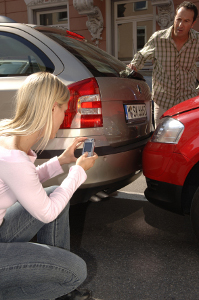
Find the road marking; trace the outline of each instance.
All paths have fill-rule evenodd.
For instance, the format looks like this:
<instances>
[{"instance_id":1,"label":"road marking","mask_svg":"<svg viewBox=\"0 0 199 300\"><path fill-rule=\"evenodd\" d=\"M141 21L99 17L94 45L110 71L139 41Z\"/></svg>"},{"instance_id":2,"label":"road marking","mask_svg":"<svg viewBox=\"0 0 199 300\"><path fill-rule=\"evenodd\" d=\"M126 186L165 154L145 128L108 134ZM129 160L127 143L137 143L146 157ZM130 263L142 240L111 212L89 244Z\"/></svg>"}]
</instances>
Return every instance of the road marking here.
<instances>
[{"instance_id":1,"label":"road marking","mask_svg":"<svg viewBox=\"0 0 199 300\"><path fill-rule=\"evenodd\" d=\"M117 198L129 199L133 200L146 201L148 201L143 193L139 193L125 192L117 192L117 194L112 197Z\"/></svg>"}]
</instances>

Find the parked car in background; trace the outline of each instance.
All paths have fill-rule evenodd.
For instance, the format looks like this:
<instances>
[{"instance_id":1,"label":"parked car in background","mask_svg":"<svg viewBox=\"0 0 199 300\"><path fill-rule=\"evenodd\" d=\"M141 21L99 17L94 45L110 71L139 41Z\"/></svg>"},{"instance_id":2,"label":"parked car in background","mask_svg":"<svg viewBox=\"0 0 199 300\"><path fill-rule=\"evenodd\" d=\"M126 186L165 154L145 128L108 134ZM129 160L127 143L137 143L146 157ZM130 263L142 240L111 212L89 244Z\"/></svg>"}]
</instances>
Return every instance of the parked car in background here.
<instances>
[{"instance_id":1,"label":"parked car in background","mask_svg":"<svg viewBox=\"0 0 199 300\"><path fill-rule=\"evenodd\" d=\"M88 179L74 195L73 202L90 200L97 201L136 179L142 172L141 158L143 149L150 136L151 126L151 109L150 90L143 77L137 73L128 78L120 78L121 72L127 68L125 64L88 42L81 35L58 28L14 23L0 23L0 119L11 117L13 113L13 99L17 91L28 75L40 71L50 72L56 75L69 89L71 94L65 119L58 132L55 139L50 141L44 151L38 155L37 164L41 164L51 157L58 155L72 142L75 137L82 136L95 139L95 151L99 157L92 169L88 171ZM68 172L70 165L65 167L65 173L48 181L45 185L60 184ZM76 151L77 158L81 153L82 148Z\"/></svg>"},{"instance_id":2,"label":"parked car in background","mask_svg":"<svg viewBox=\"0 0 199 300\"><path fill-rule=\"evenodd\" d=\"M182 214L190 214L191 219L194 230L199 239L199 96L185 101L173 107L163 114L161 122L155 131L152 137L145 147L143 153L143 172L146 177L147 187L145 191L145 195L148 200L154 204L174 212Z\"/></svg>"}]
</instances>

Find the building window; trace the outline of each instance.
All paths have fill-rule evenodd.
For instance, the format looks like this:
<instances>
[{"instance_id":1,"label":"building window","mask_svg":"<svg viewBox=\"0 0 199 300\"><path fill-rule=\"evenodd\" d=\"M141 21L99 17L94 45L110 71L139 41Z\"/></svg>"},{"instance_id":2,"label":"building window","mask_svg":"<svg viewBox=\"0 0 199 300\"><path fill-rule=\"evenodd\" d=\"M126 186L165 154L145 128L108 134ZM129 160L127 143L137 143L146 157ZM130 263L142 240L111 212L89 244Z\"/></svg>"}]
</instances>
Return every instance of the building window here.
<instances>
[{"instance_id":1,"label":"building window","mask_svg":"<svg viewBox=\"0 0 199 300\"><path fill-rule=\"evenodd\" d=\"M69 29L69 0L60 0L52 1L42 0L40 1L33 1L27 6L28 14L28 23L33 24L41 25L56 26L54 27L60 26L66 29Z\"/></svg>"},{"instance_id":2,"label":"building window","mask_svg":"<svg viewBox=\"0 0 199 300\"><path fill-rule=\"evenodd\" d=\"M68 17L67 6L56 9L54 8L38 11L36 12L37 16L37 24L42 25L50 26L55 25L60 25L65 27L68 28Z\"/></svg>"},{"instance_id":3,"label":"building window","mask_svg":"<svg viewBox=\"0 0 199 300\"><path fill-rule=\"evenodd\" d=\"M137 26L137 51L141 50L145 44L146 42L146 26Z\"/></svg>"},{"instance_id":4,"label":"building window","mask_svg":"<svg viewBox=\"0 0 199 300\"><path fill-rule=\"evenodd\" d=\"M142 1L138 2L135 2L134 5L134 11L146 10L147 9L147 5L148 1Z\"/></svg>"},{"instance_id":5,"label":"building window","mask_svg":"<svg viewBox=\"0 0 199 300\"><path fill-rule=\"evenodd\" d=\"M115 1L114 5L115 35L114 37L115 41L114 54L117 58L126 63L130 62L136 52L142 49L146 42L150 37L153 33L155 29L154 21L155 17L155 10L151 2L152 1L143 1L129 0L122 3L119 1Z\"/></svg>"},{"instance_id":6,"label":"building window","mask_svg":"<svg viewBox=\"0 0 199 300\"><path fill-rule=\"evenodd\" d=\"M61 12L58 13L58 19L59 23L61 21L67 21L68 20L68 16L67 11L68 10Z\"/></svg>"},{"instance_id":7,"label":"building window","mask_svg":"<svg viewBox=\"0 0 199 300\"><path fill-rule=\"evenodd\" d=\"M42 25L52 25L52 13L47 13L49 14L40 14L40 20L39 24Z\"/></svg>"}]
</instances>

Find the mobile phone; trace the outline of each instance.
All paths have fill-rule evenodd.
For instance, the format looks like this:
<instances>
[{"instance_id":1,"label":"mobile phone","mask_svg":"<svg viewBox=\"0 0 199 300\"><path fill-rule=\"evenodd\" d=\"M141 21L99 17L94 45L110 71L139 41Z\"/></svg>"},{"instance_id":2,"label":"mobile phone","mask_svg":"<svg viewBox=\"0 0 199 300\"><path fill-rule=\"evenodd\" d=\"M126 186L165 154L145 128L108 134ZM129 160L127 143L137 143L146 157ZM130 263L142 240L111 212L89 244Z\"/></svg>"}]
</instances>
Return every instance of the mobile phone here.
<instances>
[{"instance_id":1,"label":"mobile phone","mask_svg":"<svg viewBox=\"0 0 199 300\"><path fill-rule=\"evenodd\" d=\"M84 142L82 153L83 154L86 152L88 152L88 157L93 156L94 153L95 141L93 138L88 138L90 139L86 139Z\"/></svg>"}]
</instances>

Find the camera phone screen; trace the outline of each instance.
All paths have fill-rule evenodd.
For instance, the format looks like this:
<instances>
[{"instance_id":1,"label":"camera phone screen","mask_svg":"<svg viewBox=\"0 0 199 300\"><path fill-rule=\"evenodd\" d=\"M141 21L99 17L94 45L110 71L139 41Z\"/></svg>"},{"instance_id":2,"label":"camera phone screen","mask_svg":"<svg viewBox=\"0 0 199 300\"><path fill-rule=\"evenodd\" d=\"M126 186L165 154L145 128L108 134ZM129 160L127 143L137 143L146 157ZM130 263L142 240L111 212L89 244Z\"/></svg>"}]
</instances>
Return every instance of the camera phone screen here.
<instances>
[{"instance_id":1,"label":"camera phone screen","mask_svg":"<svg viewBox=\"0 0 199 300\"><path fill-rule=\"evenodd\" d=\"M92 148L92 143L85 143L84 147L84 151L87 152L91 152Z\"/></svg>"}]
</instances>

